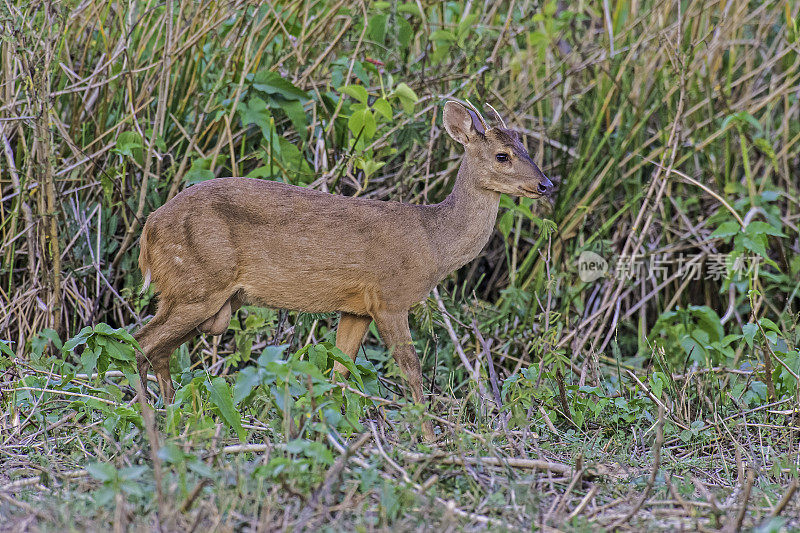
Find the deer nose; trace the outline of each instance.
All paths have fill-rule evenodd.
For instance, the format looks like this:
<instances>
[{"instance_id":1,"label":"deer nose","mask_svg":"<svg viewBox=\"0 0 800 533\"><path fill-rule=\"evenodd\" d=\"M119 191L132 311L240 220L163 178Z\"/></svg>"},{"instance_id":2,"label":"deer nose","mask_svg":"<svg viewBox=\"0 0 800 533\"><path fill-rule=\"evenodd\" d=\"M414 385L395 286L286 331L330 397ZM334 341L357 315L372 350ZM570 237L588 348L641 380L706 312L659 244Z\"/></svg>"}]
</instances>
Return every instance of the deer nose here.
<instances>
[{"instance_id":1,"label":"deer nose","mask_svg":"<svg viewBox=\"0 0 800 533\"><path fill-rule=\"evenodd\" d=\"M553 185L551 181L547 177L543 176L543 179L539 181L538 188L538 192L543 195L548 193L552 189Z\"/></svg>"}]
</instances>

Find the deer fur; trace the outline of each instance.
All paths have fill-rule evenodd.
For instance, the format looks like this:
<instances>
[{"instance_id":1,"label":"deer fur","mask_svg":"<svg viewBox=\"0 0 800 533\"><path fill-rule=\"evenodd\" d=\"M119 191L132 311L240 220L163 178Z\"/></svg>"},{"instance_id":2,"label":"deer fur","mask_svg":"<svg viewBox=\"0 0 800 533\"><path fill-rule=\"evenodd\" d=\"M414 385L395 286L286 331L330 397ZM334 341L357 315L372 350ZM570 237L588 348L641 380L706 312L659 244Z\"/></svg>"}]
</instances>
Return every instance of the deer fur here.
<instances>
[{"instance_id":1,"label":"deer fur","mask_svg":"<svg viewBox=\"0 0 800 533\"><path fill-rule=\"evenodd\" d=\"M552 185L529 156L515 133L501 126L488 128L479 113L451 100L444 105L443 120L447 132L466 149L451 193L443 202L433 205L416 205L335 195L282 183L245 178L215 178L187 188L150 215L141 235L139 265L146 284L152 279L161 294L156 315L135 335L143 351L137 359L142 382L152 364L166 403L174 393L168 364L172 352L199 332L220 335L227 329L232 314L244 303L309 312L341 312L335 344L353 360L372 319L407 380L415 403L423 401L421 368L407 323L410 306L425 299L431 290L448 275L477 256L489 239L494 227L501 193L531 197L546 195ZM346 375L343 364L334 369ZM498 160L498 154L505 154L507 161Z\"/></svg>"}]
</instances>

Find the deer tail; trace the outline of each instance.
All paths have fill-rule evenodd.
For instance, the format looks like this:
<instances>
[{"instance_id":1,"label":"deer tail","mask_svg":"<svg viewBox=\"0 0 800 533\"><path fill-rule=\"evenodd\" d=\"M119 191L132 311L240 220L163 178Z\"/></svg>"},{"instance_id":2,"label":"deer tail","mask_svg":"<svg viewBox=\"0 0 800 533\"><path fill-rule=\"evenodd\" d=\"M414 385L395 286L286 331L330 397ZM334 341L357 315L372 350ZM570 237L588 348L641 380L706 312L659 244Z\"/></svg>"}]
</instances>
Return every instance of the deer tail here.
<instances>
[{"instance_id":1,"label":"deer tail","mask_svg":"<svg viewBox=\"0 0 800 533\"><path fill-rule=\"evenodd\" d=\"M143 295L149 287L151 282L151 277L150 258L148 253L147 240L148 228L146 224L142 232L140 240L139 268L143 276L143 283L140 291L140 295Z\"/></svg>"}]
</instances>

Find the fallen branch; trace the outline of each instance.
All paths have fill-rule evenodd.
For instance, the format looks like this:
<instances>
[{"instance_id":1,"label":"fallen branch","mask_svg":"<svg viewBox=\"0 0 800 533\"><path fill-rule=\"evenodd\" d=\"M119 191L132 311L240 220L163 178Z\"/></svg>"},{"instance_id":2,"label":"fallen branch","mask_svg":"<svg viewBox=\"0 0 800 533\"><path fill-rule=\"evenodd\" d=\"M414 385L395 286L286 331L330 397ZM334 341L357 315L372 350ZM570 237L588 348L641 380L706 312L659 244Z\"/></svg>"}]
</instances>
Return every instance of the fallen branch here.
<instances>
[{"instance_id":1,"label":"fallen branch","mask_svg":"<svg viewBox=\"0 0 800 533\"><path fill-rule=\"evenodd\" d=\"M448 455L418 453L399 450L395 450L408 460L417 462L433 460L442 464L449 464L464 465L465 463L476 464L483 464L493 466L507 466L515 468L520 468L549 471L564 475L572 473L574 469L571 465L541 460L509 457L505 458L474 456L475 457Z\"/></svg>"},{"instance_id":2,"label":"fallen branch","mask_svg":"<svg viewBox=\"0 0 800 533\"><path fill-rule=\"evenodd\" d=\"M38 484L41 479L40 475L30 477L14 481L0 487L0 492L11 492L32 485ZM51 473L56 476L67 479L74 479L84 477L88 475L88 471L85 469L74 470L65 472Z\"/></svg>"}]
</instances>

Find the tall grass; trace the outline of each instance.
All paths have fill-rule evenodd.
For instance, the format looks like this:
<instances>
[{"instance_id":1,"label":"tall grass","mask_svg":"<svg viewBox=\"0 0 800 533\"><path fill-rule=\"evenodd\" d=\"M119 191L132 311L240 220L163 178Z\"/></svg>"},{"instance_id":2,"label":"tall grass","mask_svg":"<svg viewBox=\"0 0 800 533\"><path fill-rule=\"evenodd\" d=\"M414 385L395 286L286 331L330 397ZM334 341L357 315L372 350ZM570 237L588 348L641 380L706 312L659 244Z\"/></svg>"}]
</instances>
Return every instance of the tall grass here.
<instances>
[{"instance_id":1,"label":"tall grass","mask_svg":"<svg viewBox=\"0 0 800 533\"><path fill-rule=\"evenodd\" d=\"M242 3L156 4L8 4L3 7L2 198L3 307L0 323L21 354L26 340L44 326L74 333L84 324L103 320L121 325L140 321L142 309L132 293L139 281L135 266L137 233L145 216L190 182L212 176L245 175L266 165L259 175L344 193L417 202L439 200L451 185L458 159L454 146L442 136L439 114L443 99L452 96L495 104L512 124L527 134L530 151L561 184L552 206L534 205L535 213L556 222L548 257L540 254L545 240L523 201L501 218L501 231L481 259L456 278L491 300L505 287L542 289L548 260L551 277L561 280L554 302L579 351L588 345L601 352L617 327L646 333L667 305L706 304L723 312L728 301L718 282L670 283L655 289L643 278L630 283L608 279L598 287L573 285L576 253L588 247L651 257L683 250L727 251L708 236L728 214L719 200L726 200L743 218L750 209L773 208L785 229L796 235L797 217L798 63L797 43L790 39L795 8L790 3L736 4L714 2L582 4L559 9L552 1L539 10L533 3L481 5L383 3L355 9L343 3L291 2L259 6ZM346 129L352 103L337 90L347 84L363 85L374 96L390 92L402 81L420 98L409 114L395 107L367 143L353 144L354 133ZM258 94L258 73L275 72L307 94L271 104L274 140L243 123L241 110ZM798 273L787 241L772 241L787 276ZM747 322L749 299L737 288L732 299L736 320ZM269 154L278 135L289 152L281 161ZM585 310L575 302L592 304L582 328L573 317ZM797 308L786 296L771 312Z\"/></svg>"}]
</instances>

